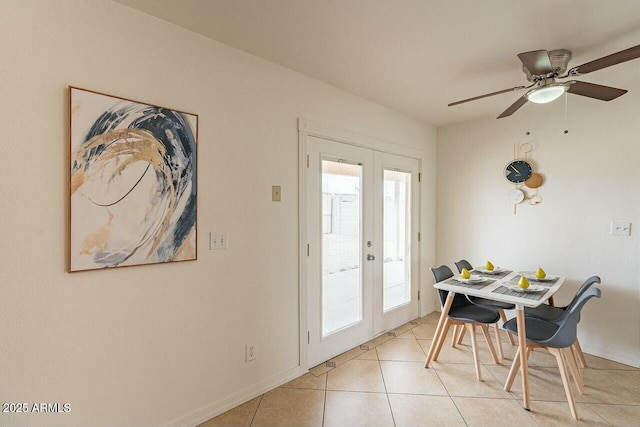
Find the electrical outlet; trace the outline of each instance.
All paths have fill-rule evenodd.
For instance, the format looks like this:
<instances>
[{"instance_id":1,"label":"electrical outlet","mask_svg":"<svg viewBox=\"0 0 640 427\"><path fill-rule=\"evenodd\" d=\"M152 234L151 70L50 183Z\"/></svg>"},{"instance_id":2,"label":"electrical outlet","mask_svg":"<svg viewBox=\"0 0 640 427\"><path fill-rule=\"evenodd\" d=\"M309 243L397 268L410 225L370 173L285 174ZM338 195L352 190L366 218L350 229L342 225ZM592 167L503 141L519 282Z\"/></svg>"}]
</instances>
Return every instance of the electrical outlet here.
<instances>
[{"instance_id":1,"label":"electrical outlet","mask_svg":"<svg viewBox=\"0 0 640 427\"><path fill-rule=\"evenodd\" d=\"M253 361L256 357L256 344L246 344L246 362Z\"/></svg>"},{"instance_id":2,"label":"electrical outlet","mask_svg":"<svg viewBox=\"0 0 640 427\"><path fill-rule=\"evenodd\" d=\"M210 232L210 250L219 249L226 249L228 246L228 237L226 232Z\"/></svg>"},{"instance_id":3,"label":"electrical outlet","mask_svg":"<svg viewBox=\"0 0 640 427\"><path fill-rule=\"evenodd\" d=\"M611 229L610 234L613 235L626 236L630 236L631 227L631 223L629 222L613 221L611 223Z\"/></svg>"}]
</instances>

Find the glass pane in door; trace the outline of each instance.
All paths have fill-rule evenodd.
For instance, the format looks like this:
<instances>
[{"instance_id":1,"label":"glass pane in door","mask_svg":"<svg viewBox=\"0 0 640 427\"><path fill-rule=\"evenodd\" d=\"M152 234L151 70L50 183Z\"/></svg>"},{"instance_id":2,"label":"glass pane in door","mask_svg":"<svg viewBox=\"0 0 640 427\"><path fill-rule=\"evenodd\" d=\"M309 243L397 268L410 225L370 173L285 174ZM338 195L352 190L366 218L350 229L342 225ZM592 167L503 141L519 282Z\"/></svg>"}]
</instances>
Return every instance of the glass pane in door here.
<instances>
[{"instance_id":1,"label":"glass pane in door","mask_svg":"<svg viewBox=\"0 0 640 427\"><path fill-rule=\"evenodd\" d=\"M362 321L361 251L361 189L362 165L326 160L322 160L322 167L322 331L325 336Z\"/></svg>"},{"instance_id":2,"label":"glass pane in door","mask_svg":"<svg viewBox=\"0 0 640 427\"><path fill-rule=\"evenodd\" d=\"M383 198L384 196L383 215L384 256L383 261L383 310L387 311L407 303L411 302L411 265L410 240L411 232L410 228L411 198L411 173L389 170L384 170Z\"/></svg>"}]
</instances>

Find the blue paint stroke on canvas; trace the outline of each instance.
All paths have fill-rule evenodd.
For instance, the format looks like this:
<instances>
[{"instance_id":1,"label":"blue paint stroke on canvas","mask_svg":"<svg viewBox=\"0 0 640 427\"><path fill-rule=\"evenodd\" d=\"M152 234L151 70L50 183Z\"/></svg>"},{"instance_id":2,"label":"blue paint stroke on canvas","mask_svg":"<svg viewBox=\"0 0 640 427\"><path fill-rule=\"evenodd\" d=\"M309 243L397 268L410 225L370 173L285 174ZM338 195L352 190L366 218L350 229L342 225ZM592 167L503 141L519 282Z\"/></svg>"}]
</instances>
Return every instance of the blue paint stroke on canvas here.
<instances>
[{"instance_id":1,"label":"blue paint stroke on canvas","mask_svg":"<svg viewBox=\"0 0 640 427\"><path fill-rule=\"evenodd\" d=\"M119 101L101 113L89 127L72 159L71 182L72 206L72 268L85 269L163 262L195 258L196 196L196 137L187 114L163 108L126 101ZM85 220L76 227L74 238L74 213Z\"/></svg>"}]
</instances>

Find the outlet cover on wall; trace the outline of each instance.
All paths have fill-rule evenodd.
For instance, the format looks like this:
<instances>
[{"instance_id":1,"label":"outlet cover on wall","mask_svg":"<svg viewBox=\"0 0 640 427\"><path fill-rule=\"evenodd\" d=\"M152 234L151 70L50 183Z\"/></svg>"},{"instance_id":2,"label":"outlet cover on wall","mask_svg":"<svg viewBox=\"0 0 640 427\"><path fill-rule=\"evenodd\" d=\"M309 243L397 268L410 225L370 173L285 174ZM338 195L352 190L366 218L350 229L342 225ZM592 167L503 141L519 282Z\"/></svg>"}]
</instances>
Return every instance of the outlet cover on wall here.
<instances>
[{"instance_id":1,"label":"outlet cover on wall","mask_svg":"<svg viewBox=\"0 0 640 427\"><path fill-rule=\"evenodd\" d=\"M246 362L249 362L255 359L257 355L256 352L257 349L256 344L246 344Z\"/></svg>"},{"instance_id":2,"label":"outlet cover on wall","mask_svg":"<svg viewBox=\"0 0 640 427\"><path fill-rule=\"evenodd\" d=\"M226 249L228 246L228 237L226 232L210 232L210 250L219 249Z\"/></svg>"},{"instance_id":3,"label":"outlet cover on wall","mask_svg":"<svg viewBox=\"0 0 640 427\"><path fill-rule=\"evenodd\" d=\"M610 234L613 235L626 236L630 236L631 224L630 222L615 221L611 221L611 229Z\"/></svg>"}]
</instances>

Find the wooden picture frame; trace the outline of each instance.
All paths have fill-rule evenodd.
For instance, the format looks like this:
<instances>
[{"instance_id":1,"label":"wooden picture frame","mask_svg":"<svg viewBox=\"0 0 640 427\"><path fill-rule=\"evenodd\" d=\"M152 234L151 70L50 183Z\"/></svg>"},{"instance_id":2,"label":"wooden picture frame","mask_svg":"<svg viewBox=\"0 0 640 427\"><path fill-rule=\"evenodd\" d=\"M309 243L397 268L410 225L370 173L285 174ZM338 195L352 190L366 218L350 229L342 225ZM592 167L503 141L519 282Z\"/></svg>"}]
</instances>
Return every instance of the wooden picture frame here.
<instances>
[{"instance_id":1,"label":"wooden picture frame","mask_svg":"<svg viewBox=\"0 0 640 427\"><path fill-rule=\"evenodd\" d=\"M193 114L80 88L69 86L70 154L69 209L69 272L190 260L197 260L197 156L198 116Z\"/></svg>"}]
</instances>

